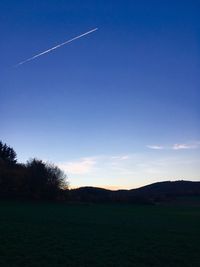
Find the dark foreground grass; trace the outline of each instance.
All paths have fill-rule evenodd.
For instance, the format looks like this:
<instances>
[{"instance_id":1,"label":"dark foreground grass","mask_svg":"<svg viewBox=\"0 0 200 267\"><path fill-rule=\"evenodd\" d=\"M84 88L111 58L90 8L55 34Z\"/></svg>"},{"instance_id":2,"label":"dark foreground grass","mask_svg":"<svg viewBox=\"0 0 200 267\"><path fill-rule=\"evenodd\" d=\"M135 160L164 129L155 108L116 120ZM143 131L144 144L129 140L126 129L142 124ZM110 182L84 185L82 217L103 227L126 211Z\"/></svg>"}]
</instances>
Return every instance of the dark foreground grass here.
<instances>
[{"instance_id":1,"label":"dark foreground grass","mask_svg":"<svg viewBox=\"0 0 200 267\"><path fill-rule=\"evenodd\" d=\"M135 266L140 267L159 266L166 267L173 266L178 266L182 267L187 266L196 267L200 266L200 207L181 206L171 207L158 205L154 206L118 205L78 204L44 204L5 202L0 202L0 267L22 266L35 267L58 266L81 267L92 266L120 267Z\"/></svg>"}]
</instances>

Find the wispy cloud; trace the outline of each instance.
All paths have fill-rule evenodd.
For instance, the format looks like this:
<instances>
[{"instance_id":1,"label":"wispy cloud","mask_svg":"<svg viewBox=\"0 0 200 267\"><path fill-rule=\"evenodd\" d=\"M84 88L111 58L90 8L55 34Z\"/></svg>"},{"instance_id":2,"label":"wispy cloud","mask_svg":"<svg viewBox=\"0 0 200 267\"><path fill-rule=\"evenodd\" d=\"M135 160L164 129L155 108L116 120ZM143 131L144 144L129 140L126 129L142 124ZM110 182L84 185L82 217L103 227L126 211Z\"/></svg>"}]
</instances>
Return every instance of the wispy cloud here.
<instances>
[{"instance_id":1,"label":"wispy cloud","mask_svg":"<svg viewBox=\"0 0 200 267\"><path fill-rule=\"evenodd\" d=\"M144 153L138 153L107 155L98 155L79 158L77 159L59 163L56 164L69 175L70 183L72 187L76 187L89 185L103 187L116 186L116 188L131 188L161 180L185 178L199 179L199 159L193 157L188 153L175 153L172 145L165 148L170 149L172 153L168 155L164 153L155 153L151 155ZM186 149L185 147L180 149Z\"/></svg>"},{"instance_id":2,"label":"wispy cloud","mask_svg":"<svg viewBox=\"0 0 200 267\"><path fill-rule=\"evenodd\" d=\"M174 144L172 147L173 150L179 150L184 149L188 149L192 148L192 147L185 144Z\"/></svg>"},{"instance_id":3,"label":"wispy cloud","mask_svg":"<svg viewBox=\"0 0 200 267\"><path fill-rule=\"evenodd\" d=\"M160 145L147 145L148 148L156 150L160 150L164 149L164 147Z\"/></svg>"},{"instance_id":4,"label":"wispy cloud","mask_svg":"<svg viewBox=\"0 0 200 267\"><path fill-rule=\"evenodd\" d=\"M92 158L83 158L77 161L74 161L66 162L58 164L59 167L63 170L70 174L87 174L91 172L95 164L97 163L95 159L91 157Z\"/></svg>"},{"instance_id":5,"label":"wispy cloud","mask_svg":"<svg viewBox=\"0 0 200 267\"><path fill-rule=\"evenodd\" d=\"M130 155L120 155L118 156L112 156L110 157L111 161L112 159L121 161L126 160L130 158Z\"/></svg>"},{"instance_id":6,"label":"wispy cloud","mask_svg":"<svg viewBox=\"0 0 200 267\"><path fill-rule=\"evenodd\" d=\"M193 143L195 144L174 144L172 147L173 150L188 149L195 149L199 147L199 144L195 143L197 144Z\"/></svg>"},{"instance_id":7,"label":"wispy cloud","mask_svg":"<svg viewBox=\"0 0 200 267\"><path fill-rule=\"evenodd\" d=\"M148 148L156 150L178 150L191 149L195 149L200 148L200 142L198 141L194 142L182 143L176 143L172 145L166 146L168 145L147 145Z\"/></svg>"}]
</instances>

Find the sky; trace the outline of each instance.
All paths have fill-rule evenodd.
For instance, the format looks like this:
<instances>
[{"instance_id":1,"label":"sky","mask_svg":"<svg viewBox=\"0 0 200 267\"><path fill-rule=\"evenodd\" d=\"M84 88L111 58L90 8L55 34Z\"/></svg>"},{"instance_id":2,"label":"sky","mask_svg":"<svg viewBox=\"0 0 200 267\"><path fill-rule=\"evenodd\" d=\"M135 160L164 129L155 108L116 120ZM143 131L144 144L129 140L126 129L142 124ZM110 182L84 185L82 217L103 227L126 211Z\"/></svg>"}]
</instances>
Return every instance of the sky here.
<instances>
[{"instance_id":1,"label":"sky","mask_svg":"<svg viewBox=\"0 0 200 267\"><path fill-rule=\"evenodd\" d=\"M25 162L33 157L55 163L66 172L71 187L94 186L116 189L121 188L134 188L158 181L175 180L200 180L200 105L199 76L200 58L200 1L158 0L94 0L79 1L75 0L21 1L1 0L0 5L0 104L0 139L8 144L16 150L19 162ZM14 67L18 63L65 41L97 27L99 29L92 33L22 65Z\"/></svg>"}]
</instances>

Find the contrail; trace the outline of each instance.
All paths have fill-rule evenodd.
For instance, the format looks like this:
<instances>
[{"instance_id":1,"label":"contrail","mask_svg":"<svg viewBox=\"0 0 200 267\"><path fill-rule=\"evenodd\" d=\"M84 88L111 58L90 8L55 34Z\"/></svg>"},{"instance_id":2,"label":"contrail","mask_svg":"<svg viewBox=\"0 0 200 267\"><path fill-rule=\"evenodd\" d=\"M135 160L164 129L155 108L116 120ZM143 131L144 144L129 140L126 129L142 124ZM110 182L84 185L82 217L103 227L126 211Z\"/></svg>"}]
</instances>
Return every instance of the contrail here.
<instances>
[{"instance_id":1,"label":"contrail","mask_svg":"<svg viewBox=\"0 0 200 267\"><path fill-rule=\"evenodd\" d=\"M36 58L41 56L54 50L71 42L82 37L91 33L97 30L99 28L95 28L87 32L73 38L64 42L53 47L45 51L33 56L32 57L25 60L15 65L15 67L19 66L27 62L35 59Z\"/></svg>"}]
</instances>

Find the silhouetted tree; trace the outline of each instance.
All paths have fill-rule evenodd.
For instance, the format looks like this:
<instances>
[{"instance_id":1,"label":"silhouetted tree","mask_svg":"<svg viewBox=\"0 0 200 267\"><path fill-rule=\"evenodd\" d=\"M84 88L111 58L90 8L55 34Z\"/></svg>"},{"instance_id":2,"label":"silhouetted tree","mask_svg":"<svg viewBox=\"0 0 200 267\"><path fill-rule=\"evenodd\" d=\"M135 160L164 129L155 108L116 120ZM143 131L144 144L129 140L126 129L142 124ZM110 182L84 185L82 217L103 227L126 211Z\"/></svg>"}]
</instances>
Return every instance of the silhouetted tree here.
<instances>
[{"instance_id":1,"label":"silhouetted tree","mask_svg":"<svg viewBox=\"0 0 200 267\"><path fill-rule=\"evenodd\" d=\"M43 162L42 160L33 159L27 162L27 164L21 164L17 163L16 154L13 148L10 147L6 144L0 141L0 197L13 198L17 197L40 199L55 199L57 198L62 199L62 197L66 195L66 191L63 195L63 190L68 188L68 184L66 179L66 175L56 166L52 164Z\"/></svg>"},{"instance_id":2,"label":"silhouetted tree","mask_svg":"<svg viewBox=\"0 0 200 267\"><path fill-rule=\"evenodd\" d=\"M15 187L14 182L14 174L17 160L16 159L16 153L13 148L9 147L7 144L0 141L0 194L6 196L12 192L14 187Z\"/></svg>"},{"instance_id":3,"label":"silhouetted tree","mask_svg":"<svg viewBox=\"0 0 200 267\"><path fill-rule=\"evenodd\" d=\"M0 141L0 163L8 163L15 164L17 161L16 157L17 155L13 148L9 147L6 143L2 143L2 141Z\"/></svg>"},{"instance_id":4,"label":"silhouetted tree","mask_svg":"<svg viewBox=\"0 0 200 267\"><path fill-rule=\"evenodd\" d=\"M48 199L52 199L56 198L59 193L63 188L67 186L66 175L56 166L52 164L43 162L42 160L34 159L31 160L26 163L27 171L27 177L29 186L29 190L30 194L33 198L39 199L43 198Z\"/></svg>"}]
</instances>

